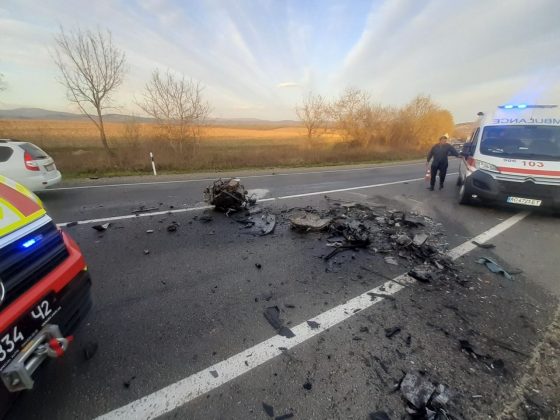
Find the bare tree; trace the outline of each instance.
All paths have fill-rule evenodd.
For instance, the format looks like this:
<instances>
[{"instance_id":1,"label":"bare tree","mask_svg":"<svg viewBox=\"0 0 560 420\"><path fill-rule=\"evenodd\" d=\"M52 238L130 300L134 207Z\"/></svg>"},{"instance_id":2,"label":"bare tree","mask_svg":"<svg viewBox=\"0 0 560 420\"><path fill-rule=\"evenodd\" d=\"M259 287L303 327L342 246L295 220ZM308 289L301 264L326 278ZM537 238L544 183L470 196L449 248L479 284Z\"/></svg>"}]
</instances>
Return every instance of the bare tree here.
<instances>
[{"instance_id":1,"label":"bare tree","mask_svg":"<svg viewBox=\"0 0 560 420\"><path fill-rule=\"evenodd\" d=\"M424 95L419 95L400 109L393 128L393 143L399 143L406 146L413 147L426 147L436 140L443 133L452 131L454 127L453 117L449 111L443 109L428 96Z\"/></svg>"},{"instance_id":2,"label":"bare tree","mask_svg":"<svg viewBox=\"0 0 560 420\"><path fill-rule=\"evenodd\" d=\"M329 107L329 117L332 122L335 129L345 138L351 141L354 145L365 146L372 144L383 136L383 130L391 116L391 112L389 108L373 104L368 92L355 88L349 87L336 99L332 103Z\"/></svg>"},{"instance_id":3,"label":"bare tree","mask_svg":"<svg viewBox=\"0 0 560 420\"><path fill-rule=\"evenodd\" d=\"M158 124L164 129L168 140L173 144L177 145L179 151L183 153L183 145L188 140L193 140L192 144L196 145L200 137L202 127L205 123L210 113L210 105L203 97L204 87L198 82L188 79L184 75L178 76L173 75L169 70L163 74L158 70L154 70L151 78L146 85L143 100L138 103L142 110L157 120Z\"/></svg>"},{"instance_id":4,"label":"bare tree","mask_svg":"<svg viewBox=\"0 0 560 420\"><path fill-rule=\"evenodd\" d=\"M113 44L111 32L98 29L94 32L88 30L84 31L79 29L72 32L66 32L62 26L60 32L55 38L56 47L53 56L61 74L60 82L66 87L68 100L78 105L82 113L88 117L98 128L103 146L108 153L112 154L108 144L103 121L103 111L111 106L111 96L122 83L126 70L126 60L125 53Z\"/></svg>"},{"instance_id":5,"label":"bare tree","mask_svg":"<svg viewBox=\"0 0 560 420\"><path fill-rule=\"evenodd\" d=\"M325 100L321 95L310 92L303 98L302 104L296 107L296 113L298 117L304 125L307 131L307 136L309 140L317 134L319 130L323 130L326 128L327 116L327 105Z\"/></svg>"}]
</instances>

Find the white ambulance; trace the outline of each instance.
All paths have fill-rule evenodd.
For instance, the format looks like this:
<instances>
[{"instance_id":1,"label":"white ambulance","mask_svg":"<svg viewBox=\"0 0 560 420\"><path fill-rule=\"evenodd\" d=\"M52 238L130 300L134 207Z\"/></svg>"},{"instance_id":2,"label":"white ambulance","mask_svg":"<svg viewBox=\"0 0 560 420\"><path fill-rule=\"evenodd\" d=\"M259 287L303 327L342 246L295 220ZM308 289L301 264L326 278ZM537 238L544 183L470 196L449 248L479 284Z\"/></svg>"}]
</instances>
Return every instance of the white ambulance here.
<instances>
[{"instance_id":1,"label":"white ambulance","mask_svg":"<svg viewBox=\"0 0 560 420\"><path fill-rule=\"evenodd\" d=\"M560 109L555 105L537 105L517 104L500 106L494 114L490 115L481 114L478 125L463 150L459 177L457 183L459 187L459 203L466 204L481 201L510 204L525 207L550 207L560 211Z\"/></svg>"}]
</instances>

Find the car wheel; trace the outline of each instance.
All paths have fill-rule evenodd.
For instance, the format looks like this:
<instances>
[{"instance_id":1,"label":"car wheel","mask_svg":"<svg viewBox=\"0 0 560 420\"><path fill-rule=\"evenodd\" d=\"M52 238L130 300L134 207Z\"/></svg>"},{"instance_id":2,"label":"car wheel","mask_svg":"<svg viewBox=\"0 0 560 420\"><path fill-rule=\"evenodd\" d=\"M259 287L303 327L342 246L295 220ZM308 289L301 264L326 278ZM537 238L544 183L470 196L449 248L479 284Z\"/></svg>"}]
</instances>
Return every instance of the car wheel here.
<instances>
[{"instance_id":1,"label":"car wheel","mask_svg":"<svg viewBox=\"0 0 560 420\"><path fill-rule=\"evenodd\" d=\"M469 189L463 181L461 186L460 184L459 193L459 195L458 200L459 204L465 205L472 204L471 191L470 193Z\"/></svg>"},{"instance_id":2,"label":"car wheel","mask_svg":"<svg viewBox=\"0 0 560 420\"><path fill-rule=\"evenodd\" d=\"M456 185L460 187L461 186L463 185L463 181L461 175L458 175L456 183Z\"/></svg>"}]
</instances>

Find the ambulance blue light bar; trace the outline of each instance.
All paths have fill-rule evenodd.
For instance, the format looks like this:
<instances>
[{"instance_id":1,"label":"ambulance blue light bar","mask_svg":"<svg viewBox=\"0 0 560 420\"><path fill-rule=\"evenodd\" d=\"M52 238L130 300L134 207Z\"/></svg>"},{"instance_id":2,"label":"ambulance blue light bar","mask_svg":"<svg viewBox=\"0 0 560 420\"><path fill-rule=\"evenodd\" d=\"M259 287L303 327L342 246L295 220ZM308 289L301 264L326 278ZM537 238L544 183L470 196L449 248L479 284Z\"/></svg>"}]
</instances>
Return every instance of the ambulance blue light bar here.
<instances>
[{"instance_id":1,"label":"ambulance blue light bar","mask_svg":"<svg viewBox=\"0 0 560 420\"><path fill-rule=\"evenodd\" d=\"M35 237L27 240L28 241L23 242L21 246L23 247L21 248L27 249L35 245L42 239L42 235L39 235Z\"/></svg>"},{"instance_id":2,"label":"ambulance blue light bar","mask_svg":"<svg viewBox=\"0 0 560 420\"><path fill-rule=\"evenodd\" d=\"M497 108L504 109L518 109L537 108L555 108L558 106L556 105L538 105L518 104L507 104L505 105L501 105Z\"/></svg>"}]
</instances>

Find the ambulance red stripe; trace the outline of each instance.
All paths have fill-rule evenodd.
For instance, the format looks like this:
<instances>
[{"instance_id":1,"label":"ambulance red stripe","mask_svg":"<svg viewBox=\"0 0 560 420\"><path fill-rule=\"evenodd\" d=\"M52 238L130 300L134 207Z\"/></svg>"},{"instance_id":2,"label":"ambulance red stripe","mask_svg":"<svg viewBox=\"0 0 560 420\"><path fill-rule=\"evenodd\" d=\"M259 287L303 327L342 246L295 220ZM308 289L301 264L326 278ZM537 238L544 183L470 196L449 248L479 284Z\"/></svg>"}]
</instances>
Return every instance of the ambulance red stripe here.
<instances>
[{"instance_id":1,"label":"ambulance red stripe","mask_svg":"<svg viewBox=\"0 0 560 420\"><path fill-rule=\"evenodd\" d=\"M502 167L497 168L502 172L507 172L521 174L537 175L550 176L560 176L560 171L546 170L540 170L520 168Z\"/></svg>"}]
</instances>

